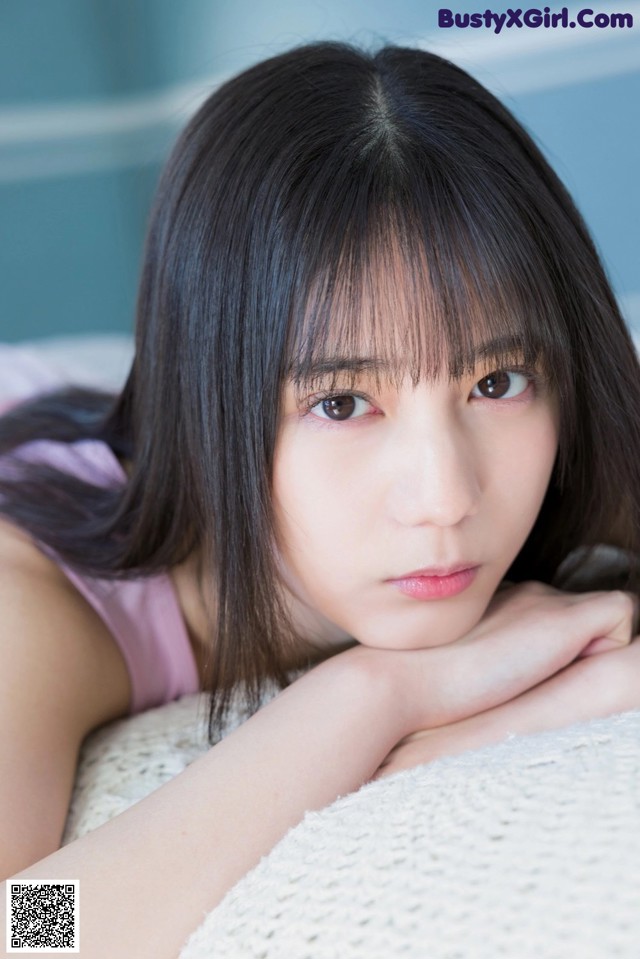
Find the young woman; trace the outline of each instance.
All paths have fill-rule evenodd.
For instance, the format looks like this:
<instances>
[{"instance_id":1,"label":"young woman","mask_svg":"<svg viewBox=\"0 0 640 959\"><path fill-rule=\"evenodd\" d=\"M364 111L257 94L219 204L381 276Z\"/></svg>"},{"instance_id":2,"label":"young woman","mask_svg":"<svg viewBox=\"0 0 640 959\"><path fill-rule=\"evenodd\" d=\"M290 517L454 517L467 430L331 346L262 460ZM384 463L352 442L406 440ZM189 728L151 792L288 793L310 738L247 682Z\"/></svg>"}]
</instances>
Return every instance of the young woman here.
<instances>
[{"instance_id":1,"label":"young woman","mask_svg":"<svg viewBox=\"0 0 640 959\"><path fill-rule=\"evenodd\" d=\"M83 956L172 957L209 908L304 815L377 776L516 732L532 731L640 706L640 643L634 643L640 525L640 383L636 355L583 222L531 139L495 99L460 69L423 51L386 47L372 55L339 43L316 43L271 58L225 84L206 102L181 135L161 180L149 230L140 291L134 364L120 396L63 388L12 406L0 421L2 535L0 541L1 876L80 879ZM211 691L211 750L172 782L95 832L59 850L80 743L96 726L199 688ZM241 682L255 708L268 678L286 688L231 735L218 741L232 689ZM27 370L8 348L4 383Z\"/></svg>"}]
</instances>

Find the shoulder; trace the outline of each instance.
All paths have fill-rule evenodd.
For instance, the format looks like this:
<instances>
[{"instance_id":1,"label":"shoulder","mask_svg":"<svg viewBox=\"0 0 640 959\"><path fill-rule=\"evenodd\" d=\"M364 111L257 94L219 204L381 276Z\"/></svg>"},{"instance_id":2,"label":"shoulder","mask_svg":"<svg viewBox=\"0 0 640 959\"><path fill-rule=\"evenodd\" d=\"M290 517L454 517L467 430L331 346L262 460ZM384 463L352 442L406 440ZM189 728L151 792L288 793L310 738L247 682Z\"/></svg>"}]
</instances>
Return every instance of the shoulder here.
<instances>
[{"instance_id":1,"label":"shoulder","mask_svg":"<svg viewBox=\"0 0 640 959\"><path fill-rule=\"evenodd\" d=\"M127 714L130 700L130 683L124 659L106 625L51 558L39 549L29 534L0 516L0 607L3 613L3 624L0 628L0 670L7 645L33 656L32 666L48 673L47 682L62 695L73 698L68 704L69 720L82 737L98 726Z\"/></svg>"},{"instance_id":2,"label":"shoulder","mask_svg":"<svg viewBox=\"0 0 640 959\"><path fill-rule=\"evenodd\" d=\"M126 667L114 640L98 616L50 558L44 555L27 534L4 519L0 519L0 740L0 769L11 769L11 776L0 777L0 879L5 878L59 848L69 807L80 747L85 736L95 728L128 713L130 690Z\"/></svg>"}]
</instances>

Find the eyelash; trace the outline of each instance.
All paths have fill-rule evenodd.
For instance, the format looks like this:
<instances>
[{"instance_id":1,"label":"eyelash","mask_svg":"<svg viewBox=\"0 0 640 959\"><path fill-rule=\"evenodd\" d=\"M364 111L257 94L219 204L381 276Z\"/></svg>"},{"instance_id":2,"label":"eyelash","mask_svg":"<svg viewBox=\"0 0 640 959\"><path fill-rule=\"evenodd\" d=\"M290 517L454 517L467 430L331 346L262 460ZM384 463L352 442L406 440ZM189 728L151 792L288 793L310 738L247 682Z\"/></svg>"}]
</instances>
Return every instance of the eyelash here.
<instances>
[{"instance_id":1,"label":"eyelash","mask_svg":"<svg viewBox=\"0 0 640 959\"><path fill-rule=\"evenodd\" d=\"M534 393L537 394L541 388L545 379L537 368L521 365L491 370L475 382L474 387L483 380L494 373L516 373L524 375L529 381L529 387L516 397L494 400L487 397L473 397L473 399L485 400L492 403L518 403L521 397L527 394L530 386L534 387ZM312 415L312 410L325 400L343 396L349 396L361 399L373 406L375 406L370 397L363 393L350 389L320 391L306 398L303 402L301 411L303 416ZM337 426L352 422L363 417L356 417L343 420L331 420L330 418L312 417L319 422L313 425L324 426Z\"/></svg>"}]
</instances>

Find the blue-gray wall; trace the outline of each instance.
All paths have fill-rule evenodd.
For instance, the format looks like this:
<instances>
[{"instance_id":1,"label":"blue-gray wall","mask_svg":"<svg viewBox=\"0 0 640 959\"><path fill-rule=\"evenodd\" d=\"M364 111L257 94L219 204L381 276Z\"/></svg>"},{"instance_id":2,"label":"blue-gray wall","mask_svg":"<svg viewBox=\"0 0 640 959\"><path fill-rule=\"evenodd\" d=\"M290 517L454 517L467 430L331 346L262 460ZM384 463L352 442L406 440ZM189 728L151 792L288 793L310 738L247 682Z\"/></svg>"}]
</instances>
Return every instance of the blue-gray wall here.
<instances>
[{"instance_id":1,"label":"blue-gray wall","mask_svg":"<svg viewBox=\"0 0 640 959\"><path fill-rule=\"evenodd\" d=\"M640 330L640 216L638 104L640 100L640 1L597 4L595 12L632 12L634 28L503 29L500 35L485 29L438 28L437 11L441 5L461 13L487 9L486 3L413 0L119 0L5 0L0 8L0 341L93 331L131 330L137 275L148 208L161 163L178 129L212 86L240 69L298 43L320 38L343 39L372 46L386 41L424 46L451 57L487 83L533 132L577 200L593 232L629 322ZM492 8L505 12L507 3Z\"/></svg>"}]
</instances>

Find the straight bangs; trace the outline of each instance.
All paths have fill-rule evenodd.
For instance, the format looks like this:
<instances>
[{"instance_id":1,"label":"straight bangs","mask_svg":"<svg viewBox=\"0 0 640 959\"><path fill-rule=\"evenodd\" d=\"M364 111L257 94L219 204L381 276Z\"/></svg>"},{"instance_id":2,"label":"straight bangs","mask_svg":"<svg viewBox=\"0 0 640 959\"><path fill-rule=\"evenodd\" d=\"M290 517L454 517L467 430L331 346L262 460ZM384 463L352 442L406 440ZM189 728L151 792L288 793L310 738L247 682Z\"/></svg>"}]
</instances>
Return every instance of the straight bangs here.
<instances>
[{"instance_id":1,"label":"straight bangs","mask_svg":"<svg viewBox=\"0 0 640 959\"><path fill-rule=\"evenodd\" d=\"M285 376L300 394L315 387L349 389L363 373L396 385L408 377L415 386L420 380L447 377L451 382L478 372L481 376L499 368L523 366L541 374L547 388L558 396L563 420L561 437L570 444L575 420L572 355L564 314L541 249L534 241L518 197L505 197L503 183L493 181L487 170L481 188L453 164L413 159L414 170L405 161L390 174L387 164L395 158L368 155L366 172L348 173L341 182L316 186L318 201L303 229L305 248L300 260L289 333Z\"/></svg>"}]
</instances>

